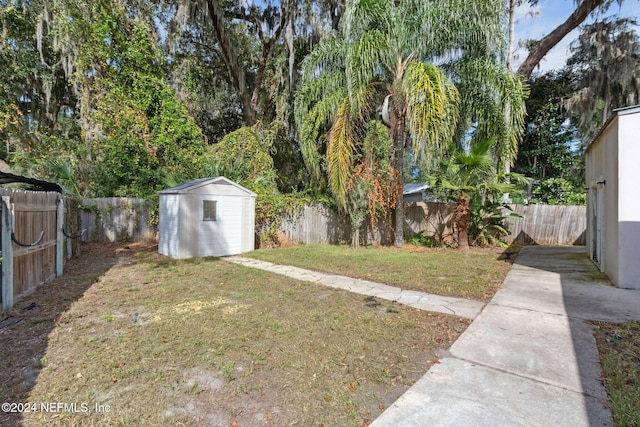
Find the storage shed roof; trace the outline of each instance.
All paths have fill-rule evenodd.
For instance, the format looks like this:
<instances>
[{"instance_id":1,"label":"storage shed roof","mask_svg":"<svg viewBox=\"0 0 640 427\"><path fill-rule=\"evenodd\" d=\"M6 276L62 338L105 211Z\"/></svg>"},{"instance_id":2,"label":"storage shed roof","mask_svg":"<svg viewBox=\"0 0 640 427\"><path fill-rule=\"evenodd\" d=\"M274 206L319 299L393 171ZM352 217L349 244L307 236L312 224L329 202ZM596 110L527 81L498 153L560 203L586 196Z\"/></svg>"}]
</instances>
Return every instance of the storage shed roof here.
<instances>
[{"instance_id":1,"label":"storage shed roof","mask_svg":"<svg viewBox=\"0 0 640 427\"><path fill-rule=\"evenodd\" d=\"M404 195L408 195L417 193L421 193L426 190L430 188L430 185L427 183L410 183L404 185L403 194Z\"/></svg>"},{"instance_id":2,"label":"storage shed roof","mask_svg":"<svg viewBox=\"0 0 640 427\"><path fill-rule=\"evenodd\" d=\"M588 152L597 139L598 140L605 130L613 120L616 116L623 116L629 114L634 114L640 112L640 105L633 105L635 106L624 107L612 110L614 111L607 119L590 142L588 144L585 153Z\"/></svg>"},{"instance_id":3,"label":"storage shed roof","mask_svg":"<svg viewBox=\"0 0 640 427\"><path fill-rule=\"evenodd\" d=\"M236 183L223 176L212 178L202 178L187 182L174 187L173 187L159 191L159 194L185 194L204 186L214 184L231 185L243 191L249 196L256 196L255 193Z\"/></svg>"}]
</instances>

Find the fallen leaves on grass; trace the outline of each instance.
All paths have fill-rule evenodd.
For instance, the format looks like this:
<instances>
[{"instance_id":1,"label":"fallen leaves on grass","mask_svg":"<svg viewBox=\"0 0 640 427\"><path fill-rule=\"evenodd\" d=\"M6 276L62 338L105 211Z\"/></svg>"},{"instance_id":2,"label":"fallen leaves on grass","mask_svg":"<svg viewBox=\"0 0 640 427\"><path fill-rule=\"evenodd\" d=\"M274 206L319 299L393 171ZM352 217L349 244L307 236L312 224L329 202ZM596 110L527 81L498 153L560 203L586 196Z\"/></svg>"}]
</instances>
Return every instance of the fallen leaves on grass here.
<instances>
[{"instance_id":1,"label":"fallen leaves on grass","mask_svg":"<svg viewBox=\"0 0 640 427\"><path fill-rule=\"evenodd\" d=\"M124 254L112 246L113 254L92 254L92 259L103 266L79 278L88 261L80 259L70 262L73 281L65 281L65 276L42 287L32 296L37 306L27 314L48 319L33 326L21 321L10 333L0 335L0 348L4 349L0 363L0 390L4 401L42 401L92 402L111 405L110 413L76 415L78 424L132 425L226 425L233 421L239 425L345 425L373 420L428 369L425 358L433 359L439 347L446 348L470 324L467 320L445 315L425 312L380 300L373 310L361 296L227 263L216 259L173 260L160 256L152 249ZM41 420L31 413L18 421L25 426L62 422L46 413ZM16 425L16 418L0 418L1 425ZM28 360L46 361L27 371ZM39 340L37 348L28 344Z\"/></svg>"}]
</instances>

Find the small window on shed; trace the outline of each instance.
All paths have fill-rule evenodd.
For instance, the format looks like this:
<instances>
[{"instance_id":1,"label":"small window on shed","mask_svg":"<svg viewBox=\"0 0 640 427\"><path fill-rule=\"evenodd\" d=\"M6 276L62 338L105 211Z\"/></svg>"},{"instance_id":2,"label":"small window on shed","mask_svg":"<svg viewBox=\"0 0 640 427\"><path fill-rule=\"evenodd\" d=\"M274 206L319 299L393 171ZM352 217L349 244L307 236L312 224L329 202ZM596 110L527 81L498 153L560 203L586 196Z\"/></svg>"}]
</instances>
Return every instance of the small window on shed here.
<instances>
[{"instance_id":1,"label":"small window on shed","mask_svg":"<svg viewBox=\"0 0 640 427\"><path fill-rule=\"evenodd\" d=\"M203 221L216 221L216 206L217 202L215 201L208 200L204 200L203 203Z\"/></svg>"}]
</instances>

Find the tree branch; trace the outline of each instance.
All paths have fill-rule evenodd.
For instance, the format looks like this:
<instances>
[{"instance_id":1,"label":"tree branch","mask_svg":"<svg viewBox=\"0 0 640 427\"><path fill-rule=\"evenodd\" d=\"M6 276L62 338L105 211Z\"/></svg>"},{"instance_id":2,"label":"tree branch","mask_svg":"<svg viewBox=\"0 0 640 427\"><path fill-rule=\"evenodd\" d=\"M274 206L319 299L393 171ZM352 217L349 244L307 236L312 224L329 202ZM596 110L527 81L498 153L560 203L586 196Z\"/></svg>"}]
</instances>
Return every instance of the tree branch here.
<instances>
[{"instance_id":1,"label":"tree branch","mask_svg":"<svg viewBox=\"0 0 640 427\"><path fill-rule=\"evenodd\" d=\"M259 64L257 70L254 88L251 100L251 104L255 111L257 108L259 93L264 78L264 74L271 49L280 36L287 21L287 14L288 12L286 6L282 6L278 26L273 35L267 40L265 38L260 23L256 22L255 24L258 29L258 34L262 44L262 52Z\"/></svg>"},{"instance_id":2,"label":"tree branch","mask_svg":"<svg viewBox=\"0 0 640 427\"><path fill-rule=\"evenodd\" d=\"M518 69L518 73L528 78L544 56L566 36L570 32L581 24L593 10L604 3L604 0L583 0L573 13L559 26L541 40L534 49L530 52L528 56Z\"/></svg>"}]
</instances>

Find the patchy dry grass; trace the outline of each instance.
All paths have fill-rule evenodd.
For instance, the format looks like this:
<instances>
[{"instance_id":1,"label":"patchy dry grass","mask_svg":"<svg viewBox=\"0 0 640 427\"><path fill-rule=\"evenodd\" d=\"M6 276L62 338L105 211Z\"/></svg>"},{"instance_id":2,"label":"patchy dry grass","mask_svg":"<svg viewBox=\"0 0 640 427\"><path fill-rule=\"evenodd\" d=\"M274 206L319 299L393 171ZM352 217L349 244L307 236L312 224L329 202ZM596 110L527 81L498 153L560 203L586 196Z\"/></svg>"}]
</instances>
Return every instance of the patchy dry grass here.
<instances>
[{"instance_id":1,"label":"patchy dry grass","mask_svg":"<svg viewBox=\"0 0 640 427\"><path fill-rule=\"evenodd\" d=\"M425 312L236 265L213 258L178 261L159 256L152 247L125 249L113 245L108 252L89 247L84 256L70 264L65 275L40 289L20 303L13 315L25 320L0 332L0 401L36 404L37 411L21 415L0 413L0 425L71 425L332 426L367 425L435 363L439 349L448 347L468 325L470 321L450 316ZM67 403L67 408L54 407L58 412L42 412L42 403ZM37 304L32 310L20 311L32 302Z\"/></svg>"},{"instance_id":2,"label":"patchy dry grass","mask_svg":"<svg viewBox=\"0 0 640 427\"><path fill-rule=\"evenodd\" d=\"M348 246L326 245L302 245L279 249L268 249L254 251L246 255L254 258L285 265L289 265L374 281L407 289L447 296L451 296L486 301L491 299L508 273L519 247L515 247L505 256L504 250L497 248L474 248L465 253L446 248L434 249L407 245L403 248L383 247L370 247L352 248Z\"/></svg>"},{"instance_id":3,"label":"patchy dry grass","mask_svg":"<svg viewBox=\"0 0 640 427\"><path fill-rule=\"evenodd\" d=\"M596 333L596 338L603 370L603 381L609 397L609 404L612 410L615 425L619 427L632 426L640 426L640 322L631 322L624 324L613 324L601 322L597 322Z\"/></svg>"}]
</instances>

